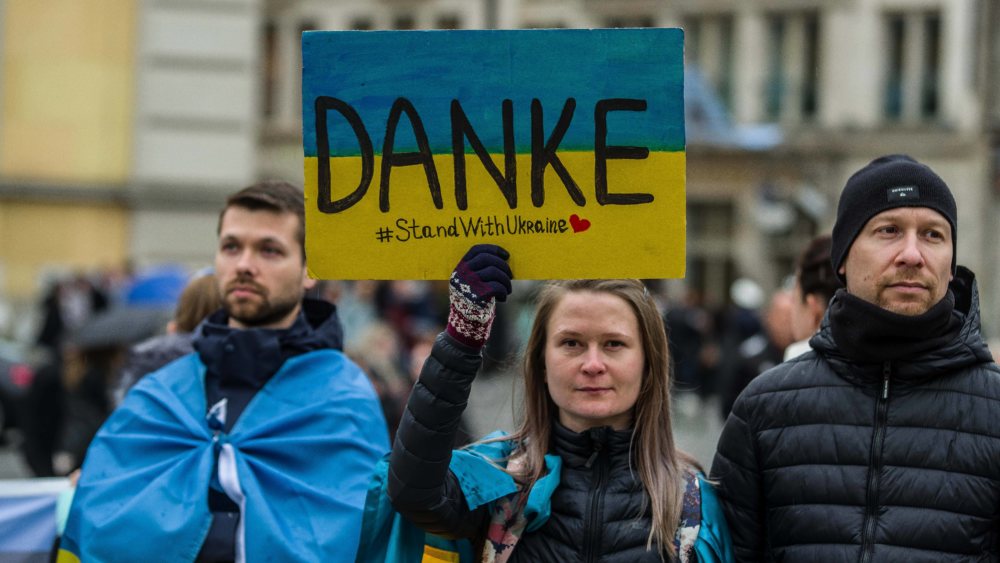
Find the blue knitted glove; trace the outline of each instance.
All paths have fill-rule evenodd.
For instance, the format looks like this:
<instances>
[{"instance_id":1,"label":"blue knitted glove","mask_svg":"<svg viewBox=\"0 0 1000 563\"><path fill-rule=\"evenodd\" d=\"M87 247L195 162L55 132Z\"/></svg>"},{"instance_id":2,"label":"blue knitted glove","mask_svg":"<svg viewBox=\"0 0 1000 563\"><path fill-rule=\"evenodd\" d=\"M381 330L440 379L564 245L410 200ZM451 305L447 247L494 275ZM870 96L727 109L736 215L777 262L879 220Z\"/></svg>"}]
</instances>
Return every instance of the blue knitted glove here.
<instances>
[{"instance_id":1,"label":"blue knitted glove","mask_svg":"<svg viewBox=\"0 0 1000 563\"><path fill-rule=\"evenodd\" d=\"M509 253L500 246L483 244L473 246L464 256L451 275L449 287L450 310L446 330L453 338L472 348L482 348L488 338L495 315L495 304L497 300L504 301L511 291L512 274L508 263Z\"/></svg>"}]
</instances>

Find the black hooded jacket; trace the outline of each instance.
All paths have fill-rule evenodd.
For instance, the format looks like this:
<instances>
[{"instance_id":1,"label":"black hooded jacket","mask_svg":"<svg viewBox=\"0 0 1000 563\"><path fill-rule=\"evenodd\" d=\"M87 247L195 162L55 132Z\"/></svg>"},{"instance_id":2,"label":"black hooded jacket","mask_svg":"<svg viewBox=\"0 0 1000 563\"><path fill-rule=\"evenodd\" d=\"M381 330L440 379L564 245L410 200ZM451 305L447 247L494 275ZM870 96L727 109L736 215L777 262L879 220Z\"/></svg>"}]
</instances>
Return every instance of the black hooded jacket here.
<instances>
[{"instance_id":1,"label":"black hooded jacket","mask_svg":"<svg viewBox=\"0 0 1000 563\"><path fill-rule=\"evenodd\" d=\"M813 351L775 367L753 381L737 401L723 431L712 471L725 507L738 561L851 562L1000 562L1000 372L981 337L978 295L972 272L960 267L947 297L922 318L880 313L841 290L832 302L820 330L810 341Z\"/></svg>"},{"instance_id":2,"label":"black hooded jacket","mask_svg":"<svg viewBox=\"0 0 1000 563\"><path fill-rule=\"evenodd\" d=\"M342 349L343 333L334 305L320 300L304 299L301 312L291 327L284 329L236 329L228 326L228 317L224 310L216 312L203 321L196 330L193 347L206 367L206 406L210 408L224 397L227 401L226 432L230 431L238 418L253 397L289 358L312 351L323 349ZM213 515L212 525L198 558L199 561L230 561L234 559L235 549L234 543L239 511L238 506L221 491L213 488L209 492L209 505Z\"/></svg>"},{"instance_id":3,"label":"black hooded jacket","mask_svg":"<svg viewBox=\"0 0 1000 563\"><path fill-rule=\"evenodd\" d=\"M562 457L563 465L559 484L551 498L551 517L541 528L522 537L510 556L509 563L595 561L611 563L662 562L659 550L646 550L652 511L631 454L631 430L615 431L608 427L593 428L578 434L553 421L551 452ZM424 530L449 537L460 537L481 540L489 520L484 506L470 512L456 477L448 469L460 416L466 405L472 383L482 360L479 353L459 343L445 333L440 333L411 395L394 441L388 480L388 494L395 509Z\"/></svg>"}]
</instances>

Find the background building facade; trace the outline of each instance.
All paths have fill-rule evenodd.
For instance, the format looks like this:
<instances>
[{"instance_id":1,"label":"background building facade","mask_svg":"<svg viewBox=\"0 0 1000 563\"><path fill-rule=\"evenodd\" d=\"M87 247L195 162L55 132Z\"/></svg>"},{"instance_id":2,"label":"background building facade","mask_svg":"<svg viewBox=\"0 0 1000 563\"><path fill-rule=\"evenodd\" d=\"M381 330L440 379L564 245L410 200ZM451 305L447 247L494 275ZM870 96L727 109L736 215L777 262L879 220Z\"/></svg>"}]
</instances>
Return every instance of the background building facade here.
<instances>
[{"instance_id":1,"label":"background building facade","mask_svg":"<svg viewBox=\"0 0 1000 563\"><path fill-rule=\"evenodd\" d=\"M996 218L1000 209L1000 14L995 2L982 0L215 0L196 2L181 0L0 0L0 227L5 243L0 251L0 281L9 300L30 300L45 269L57 264L87 267L130 261L138 265L169 261L195 266L209 262L214 244L215 215L224 194L258 178L280 177L302 184L300 32L313 29L441 29L681 26L686 33L688 137L688 273L685 280L671 283L672 290L695 289L709 305L725 303L732 280L748 276L771 290L792 272L793 259L811 235L831 228L838 193L849 175L879 154L904 151L933 167L950 183L960 207L959 261L979 273L987 333L996 336L993 319L1000 319L1000 265Z\"/></svg>"},{"instance_id":2,"label":"background building facade","mask_svg":"<svg viewBox=\"0 0 1000 563\"><path fill-rule=\"evenodd\" d=\"M169 263L193 269L210 264L214 248L217 213L224 195L256 179L261 6L254 0L216 0L198 3L181 0L56 0L41 3L28 0L0 0L0 234L4 243L0 248L0 336L27 338L34 328L25 318L53 279L78 274L111 273Z\"/></svg>"}]
</instances>

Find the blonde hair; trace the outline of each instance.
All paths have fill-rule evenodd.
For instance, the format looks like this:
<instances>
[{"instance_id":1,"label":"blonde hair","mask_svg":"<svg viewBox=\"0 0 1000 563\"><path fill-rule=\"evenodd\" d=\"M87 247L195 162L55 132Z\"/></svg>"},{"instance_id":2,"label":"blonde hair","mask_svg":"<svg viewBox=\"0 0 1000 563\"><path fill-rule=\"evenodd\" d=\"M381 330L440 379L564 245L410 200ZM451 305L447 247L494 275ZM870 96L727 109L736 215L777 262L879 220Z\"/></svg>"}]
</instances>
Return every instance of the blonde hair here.
<instances>
[{"instance_id":1,"label":"blonde hair","mask_svg":"<svg viewBox=\"0 0 1000 563\"><path fill-rule=\"evenodd\" d=\"M203 319L222 307L222 300L216 278L213 274L207 274L190 280L180 295L174 314L173 321L178 332L185 333L191 333Z\"/></svg>"},{"instance_id":2,"label":"blonde hair","mask_svg":"<svg viewBox=\"0 0 1000 563\"><path fill-rule=\"evenodd\" d=\"M552 422L557 416L559 410L550 397L545 379L545 350L548 324L554 310L567 294L577 292L605 293L619 297L629 304L637 319L646 363L638 398L634 407L632 449L638 473L646 493L640 515L645 511L647 501L651 509L651 525L646 547L650 550L655 542L672 557L676 555L673 542L679 523L686 480L684 473L688 467L699 467L694 458L676 448L672 432L670 412L670 371L667 339L660 311L643 283L638 280L615 279L611 280L572 280L548 283L540 292L534 321L525 352L523 368L525 403L521 425L510 438L516 443L512 458L518 458L518 478L528 491L544 473L544 455L549 451Z\"/></svg>"}]
</instances>

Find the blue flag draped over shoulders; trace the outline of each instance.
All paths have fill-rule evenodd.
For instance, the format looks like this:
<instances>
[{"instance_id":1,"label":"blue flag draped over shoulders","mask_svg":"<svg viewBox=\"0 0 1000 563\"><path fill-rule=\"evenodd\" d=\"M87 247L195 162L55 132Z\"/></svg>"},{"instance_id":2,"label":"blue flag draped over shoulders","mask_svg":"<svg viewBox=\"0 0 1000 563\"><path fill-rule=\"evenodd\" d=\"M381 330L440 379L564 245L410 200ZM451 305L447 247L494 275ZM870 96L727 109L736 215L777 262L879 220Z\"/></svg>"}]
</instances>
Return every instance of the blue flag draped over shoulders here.
<instances>
[{"instance_id":1,"label":"blue flag draped over shoulders","mask_svg":"<svg viewBox=\"0 0 1000 563\"><path fill-rule=\"evenodd\" d=\"M221 473L223 489L239 491L242 516L237 541L237 559L288 561L353 561L357 546L366 491L374 466L388 449L388 433L378 400L365 374L340 352L325 349L291 358L254 397L228 434L212 430L207 420L204 387L205 367L193 353L142 379L102 427L89 448L61 546L60 561L118 561L148 559L151 555L162 561L192 561L197 556L212 521L207 499L209 486Z\"/></svg>"}]
</instances>

